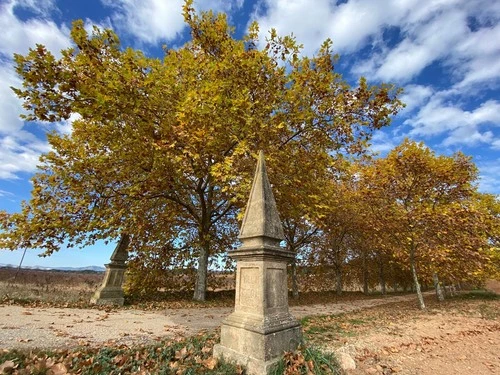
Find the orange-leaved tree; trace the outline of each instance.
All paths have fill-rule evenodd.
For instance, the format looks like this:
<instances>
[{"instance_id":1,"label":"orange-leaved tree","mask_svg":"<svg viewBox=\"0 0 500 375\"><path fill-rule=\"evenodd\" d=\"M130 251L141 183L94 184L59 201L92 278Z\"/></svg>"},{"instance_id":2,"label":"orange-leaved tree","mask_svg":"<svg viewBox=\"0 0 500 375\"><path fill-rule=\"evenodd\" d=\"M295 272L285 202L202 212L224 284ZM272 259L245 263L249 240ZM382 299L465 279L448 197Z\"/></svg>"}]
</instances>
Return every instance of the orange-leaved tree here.
<instances>
[{"instance_id":1,"label":"orange-leaved tree","mask_svg":"<svg viewBox=\"0 0 500 375\"><path fill-rule=\"evenodd\" d=\"M167 49L163 60L147 57L142 52L121 46L117 36L111 30L96 30L89 36L81 21L74 22L71 35L74 46L61 52L59 59L40 44L25 56L16 55L17 71L23 81L23 87L15 89L27 110L26 120L57 122L78 115L70 134L53 133L48 137L52 150L43 156L41 170L34 176L32 197L20 214L3 215L1 244L12 249L20 244L45 248L49 254L65 243L84 245L98 238L116 238L122 233L130 234L138 252L142 245L165 242L173 252L178 251L195 260L197 271L194 299L205 300L209 257L226 250L218 245L234 239L238 211L246 202L257 151L262 148L267 155L271 181L277 191L278 205L286 206L286 200L314 201L315 190L306 189L339 152L354 154L362 151L373 131L389 124L391 115L400 110L399 91L390 85L371 86L362 78L356 88L351 88L334 69L336 58L332 53L330 40L324 43L314 58L300 57L300 46L289 36L281 37L271 30L266 47L258 49L258 24L252 24L243 40L236 40L224 14L196 13L190 0L184 2L184 18L191 31L191 40L178 49ZM292 154L297 166L289 171L284 167ZM291 180L303 189L291 189L283 182ZM299 217L306 212L289 210ZM141 239L147 227L148 240Z\"/></svg>"},{"instance_id":2,"label":"orange-leaved tree","mask_svg":"<svg viewBox=\"0 0 500 375\"><path fill-rule=\"evenodd\" d=\"M449 156L438 156L422 143L406 140L383 158L376 159L361 171L364 193L372 211L368 225L373 226L373 234L380 238L379 244L395 259L406 265L411 271L420 306L424 310L425 304L420 290L419 276L429 279L433 274L441 272L459 277L478 269L486 260L483 250L488 244L481 228L481 220L473 206L473 201L477 191L477 170L470 158L460 153Z\"/></svg>"}]
</instances>

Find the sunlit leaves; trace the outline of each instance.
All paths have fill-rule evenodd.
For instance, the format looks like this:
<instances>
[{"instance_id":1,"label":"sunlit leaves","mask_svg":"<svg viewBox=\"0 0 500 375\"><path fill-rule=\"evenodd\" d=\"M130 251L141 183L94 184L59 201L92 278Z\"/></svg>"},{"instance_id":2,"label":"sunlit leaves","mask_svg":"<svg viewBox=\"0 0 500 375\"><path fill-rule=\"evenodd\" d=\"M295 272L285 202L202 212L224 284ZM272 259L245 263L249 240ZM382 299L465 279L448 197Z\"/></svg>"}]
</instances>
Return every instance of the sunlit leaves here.
<instances>
[{"instance_id":1,"label":"sunlit leaves","mask_svg":"<svg viewBox=\"0 0 500 375\"><path fill-rule=\"evenodd\" d=\"M487 263L485 252L490 246L488 244L491 225L495 219L482 208L480 202L483 198L477 191L477 169L469 158L460 153L449 156L438 156L422 144L406 140L383 158L376 160L361 171L365 198L370 205L369 222L381 247L391 254L397 261L408 265L413 264L423 278L429 280L433 273L437 272L447 279L471 280Z\"/></svg>"},{"instance_id":2,"label":"sunlit leaves","mask_svg":"<svg viewBox=\"0 0 500 375\"><path fill-rule=\"evenodd\" d=\"M5 247L14 248L18 245L43 247L50 254L63 244L85 246L100 238L117 238L121 232L130 233L134 252L164 245L171 250L166 256L183 264L183 257L198 260L197 299L203 299L208 258L227 250L237 231L237 214L246 202L257 151L264 149L282 217L298 222L322 216L321 182L340 154L354 155L362 152L373 130L389 124L391 116L401 108L398 89L389 85L371 86L362 78L357 88L352 88L333 68L338 57L332 55L331 41L326 41L314 57L300 57L301 46L290 36L280 36L272 30L265 49L257 49L258 25L254 24L242 41L235 39L226 15L209 12L196 13L190 1L184 3L184 17L193 38L179 49L166 49L162 60L147 57L142 52L122 47L117 36L110 30L95 29L89 35L82 21L74 21L71 35L74 46L62 52L58 59L42 46L37 46L25 56L17 55L15 61L24 86L15 90L28 112L26 119L52 122L67 119L73 114L78 114L70 135L51 134L48 139L53 151L42 156L43 165L33 180L32 198L21 214L7 218L4 226L11 233Z\"/></svg>"}]
</instances>

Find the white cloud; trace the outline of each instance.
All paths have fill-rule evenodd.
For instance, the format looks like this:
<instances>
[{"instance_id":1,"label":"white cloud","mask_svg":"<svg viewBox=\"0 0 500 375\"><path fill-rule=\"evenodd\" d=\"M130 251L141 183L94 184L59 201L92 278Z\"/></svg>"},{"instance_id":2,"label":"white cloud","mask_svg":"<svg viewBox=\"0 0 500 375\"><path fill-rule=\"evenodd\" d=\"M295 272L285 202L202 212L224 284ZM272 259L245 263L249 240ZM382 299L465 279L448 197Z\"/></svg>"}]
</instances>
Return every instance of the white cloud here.
<instances>
[{"instance_id":1,"label":"white cloud","mask_svg":"<svg viewBox=\"0 0 500 375\"><path fill-rule=\"evenodd\" d=\"M86 18L84 22L84 28L89 35L90 35L94 32L94 28L96 28L101 31L105 29L113 29L113 27L110 19L108 18L105 19L99 23L96 22L88 18Z\"/></svg>"},{"instance_id":2,"label":"white cloud","mask_svg":"<svg viewBox=\"0 0 500 375\"><path fill-rule=\"evenodd\" d=\"M182 15L183 0L100 0L104 5L111 8L114 12L111 17L114 24L119 31L133 35L141 41L148 44L156 44L161 42L174 40L183 30L186 26ZM234 2L219 0L204 0L195 2L194 7L199 10L204 10L211 9L215 11L222 11L229 12L234 8L242 7L243 1L241 0Z\"/></svg>"},{"instance_id":3,"label":"white cloud","mask_svg":"<svg viewBox=\"0 0 500 375\"><path fill-rule=\"evenodd\" d=\"M396 81L400 82L409 80L417 75L427 66L439 59L444 57L450 53L449 47L459 42L466 32L467 28L466 13L455 10L444 13L440 13L431 20L425 23L416 25L409 28L407 37L387 54L375 73L376 77L382 80L389 81Z\"/></svg>"},{"instance_id":4,"label":"white cloud","mask_svg":"<svg viewBox=\"0 0 500 375\"><path fill-rule=\"evenodd\" d=\"M162 40L172 40L182 31L184 24L181 12L183 0L177 0L168 1L160 0L102 0L103 4L114 9L113 22L118 29L133 35L142 41L150 44L157 43Z\"/></svg>"},{"instance_id":5,"label":"white cloud","mask_svg":"<svg viewBox=\"0 0 500 375\"><path fill-rule=\"evenodd\" d=\"M299 43L304 44L304 52L309 55L313 53L315 49L319 48L321 42L328 37L328 28L332 19L330 4L329 0L316 0L313 6L309 0L267 0L261 2L260 6L256 8L254 16L259 23L261 34L261 44L265 45L265 39L272 28L276 29L280 35L294 34L297 38ZM338 49L337 41L338 40L334 39L334 45Z\"/></svg>"},{"instance_id":6,"label":"white cloud","mask_svg":"<svg viewBox=\"0 0 500 375\"><path fill-rule=\"evenodd\" d=\"M500 53L496 56L491 58L479 57L476 58L467 64L467 71L464 75L462 81L455 85L456 89L462 90L470 88L472 86L476 87L480 85L490 86L490 85L498 87L500 79Z\"/></svg>"},{"instance_id":7,"label":"white cloud","mask_svg":"<svg viewBox=\"0 0 500 375\"><path fill-rule=\"evenodd\" d=\"M10 196L14 196L14 194L10 192L3 190L0 189L0 197Z\"/></svg>"},{"instance_id":8,"label":"white cloud","mask_svg":"<svg viewBox=\"0 0 500 375\"><path fill-rule=\"evenodd\" d=\"M28 9L36 14L44 16L48 16L50 12L56 10L55 0L15 0L11 2L14 7L24 8Z\"/></svg>"},{"instance_id":9,"label":"white cloud","mask_svg":"<svg viewBox=\"0 0 500 375\"><path fill-rule=\"evenodd\" d=\"M444 97L438 93L425 105L420 109L415 117L406 120L404 123L413 127L410 133L412 135L428 137L442 135L446 136L443 142L445 146L458 144L462 144L471 146L480 143L484 143L489 144L495 142L494 135L491 129L481 129L481 127L494 126L500 126L500 102L493 100L489 100L472 110L465 110L459 107L444 102Z\"/></svg>"},{"instance_id":10,"label":"white cloud","mask_svg":"<svg viewBox=\"0 0 500 375\"><path fill-rule=\"evenodd\" d=\"M432 87L415 84L411 84L404 87L404 91L400 98L406 105L405 109L400 113L407 114L418 108L423 104L430 98L433 93Z\"/></svg>"},{"instance_id":11,"label":"white cloud","mask_svg":"<svg viewBox=\"0 0 500 375\"><path fill-rule=\"evenodd\" d=\"M34 172L41 153L48 151L49 147L46 141L42 141L24 128L24 122L18 117L23 111L21 103L10 87L21 87L22 82L15 72L12 58L14 53L27 54L29 47L34 47L36 43L43 44L56 55L62 49L66 48L70 45L69 36L69 30L64 26L58 26L52 21L46 18L50 11L54 11L54 0L11 0L0 5L0 28L3 33L0 39L0 111L1 115L0 120L0 179L10 179L17 178L17 173L24 172ZM27 8L35 13L36 17L24 21L17 18L14 12L15 7Z\"/></svg>"},{"instance_id":12,"label":"white cloud","mask_svg":"<svg viewBox=\"0 0 500 375\"><path fill-rule=\"evenodd\" d=\"M17 173L22 172L35 172L36 167L39 163L40 154L49 150L48 144L37 139L33 139L33 135L25 133L30 142L25 142L19 141L19 137L15 137L7 136L0 139L0 149L3 151L0 154L0 179L13 179L17 178Z\"/></svg>"},{"instance_id":13,"label":"white cloud","mask_svg":"<svg viewBox=\"0 0 500 375\"><path fill-rule=\"evenodd\" d=\"M255 13L264 33L273 26L281 33L287 34L294 32L300 42L305 44L304 54L311 55L317 49L321 41L328 37L332 38L335 50L346 55L366 47L370 48L370 57L354 63L351 71L356 75L362 74L374 79L404 83L419 75L424 69L433 63L443 64L453 75L460 88L479 83L492 84L491 80L495 80L497 85L500 72L500 44L493 42L500 39L500 3L487 0L477 0L473 2L465 0L442 0L404 1L389 0L383 1L353 0L337 5L325 0L316 1L313 8L307 0L286 1L282 0L263 0ZM384 40L384 32L389 30L393 36L399 33L399 40Z\"/></svg>"},{"instance_id":14,"label":"white cloud","mask_svg":"<svg viewBox=\"0 0 500 375\"><path fill-rule=\"evenodd\" d=\"M309 0L262 0L255 9L254 16L261 26L261 30L264 34L273 27L281 34L289 34L293 32L299 42L304 44L304 53L309 56L317 49L322 41L327 38L332 38L335 50L341 53L350 53L379 38L385 27L398 26L417 9L423 9L422 1L416 0L387 0L383 2L368 0L353 0L340 4L327 0L316 0L313 5Z\"/></svg>"},{"instance_id":15,"label":"white cloud","mask_svg":"<svg viewBox=\"0 0 500 375\"><path fill-rule=\"evenodd\" d=\"M63 134L71 134L73 129L73 123L76 121L81 119L83 117L78 113L72 113L68 119L59 122L54 124L54 128L58 133Z\"/></svg>"},{"instance_id":16,"label":"white cloud","mask_svg":"<svg viewBox=\"0 0 500 375\"><path fill-rule=\"evenodd\" d=\"M2 38L0 38L0 53L11 59L14 53L27 54L29 47L34 47L36 43L45 45L52 52L57 55L61 49L67 48L70 44L69 37L69 30L65 25L59 26L50 20L42 18L34 18L23 21L18 19L14 13L14 8L20 3L17 1L11 1L0 5L0 30L2 30Z\"/></svg>"},{"instance_id":17,"label":"white cloud","mask_svg":"<svg viewBox=\"0 0 500 375\"><path fill-rule=\"evenodd\" d=\"M494 136L491 131L486 131L482 133L478 130L476 126L463 126L457 128L449 134L443 142L443 146L460 145L473 146L479 144L488 144L492 142Z\"/></svg>"},{"instance_id":18,"label":"white cloud","mask_svg":"<svg viewBox=\"0 0 500 375\"><path fill-rule=\"evenodd\" d=\"M0 113L2 114L0 117L0 134L12 134L22 129L23 123L19 117L23 110L21 104L10 87L12 86L17 87L21 87L21 81L10 66L0 65Z\"/></svg>"}]
</instances>

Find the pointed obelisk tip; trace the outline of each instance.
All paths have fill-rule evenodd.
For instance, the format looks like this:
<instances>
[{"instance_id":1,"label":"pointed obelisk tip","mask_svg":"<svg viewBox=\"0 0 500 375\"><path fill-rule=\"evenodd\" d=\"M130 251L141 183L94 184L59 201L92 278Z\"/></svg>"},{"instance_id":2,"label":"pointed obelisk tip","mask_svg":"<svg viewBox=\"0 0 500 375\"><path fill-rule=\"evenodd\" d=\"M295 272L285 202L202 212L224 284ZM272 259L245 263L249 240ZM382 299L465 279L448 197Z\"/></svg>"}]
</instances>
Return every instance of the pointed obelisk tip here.
<instances>
[{"instance_id":1,"label":"pointed obelisk tip","mask_svg":"<svg viewBox=\"0 0 500 375\"><path fill-rule=\"evenodd\" d=\"M249 199L246 207L245 214L240 232L239 238L242 239L260 237L265 237L280 240L284 239L283 228L279 216L269 180L267 174L265 164L264 151L259 151L258 161Z\"/></svg>"},{"instance_id":2,"label":"pointed obelisk tip","mask_svg":"<svg viewBox=\"0 0 500 375\"><path fill-rule=\"evenodd\" d=\"M259 150L258 159L258 163L261 164L265 163L264 151L263 150Z\"/></svg>"}]
</instances>

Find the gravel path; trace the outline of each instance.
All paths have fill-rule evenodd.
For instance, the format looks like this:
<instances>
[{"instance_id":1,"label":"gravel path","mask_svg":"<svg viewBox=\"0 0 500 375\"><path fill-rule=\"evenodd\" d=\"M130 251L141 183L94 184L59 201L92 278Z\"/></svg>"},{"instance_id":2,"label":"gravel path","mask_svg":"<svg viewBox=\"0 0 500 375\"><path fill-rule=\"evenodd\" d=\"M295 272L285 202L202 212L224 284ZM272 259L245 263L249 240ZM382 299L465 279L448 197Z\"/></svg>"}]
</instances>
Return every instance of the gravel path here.
<instances>
[{"instance_id":1,"label":"gravel path","mask_svg":"<svg viewBox=\"0 0 500 375\"><path fill-rule=\"evenodd\" d=\"M34 308L11 305L0 306L0 349L21 348L46 348L73 347L87 345L93 346L107 344L138 344L171 337L191 335L205 329L210 330L219 326L224 318L232 312L232 308L171 309L156 312L137 310L117 309L110 312L90 309L56 308ZM415 299L414 295L408 295L338 303L291 307L291 313L299 319L306 316L332 314L337 314L379 305Z\"/></svg>"}]
</instances>

